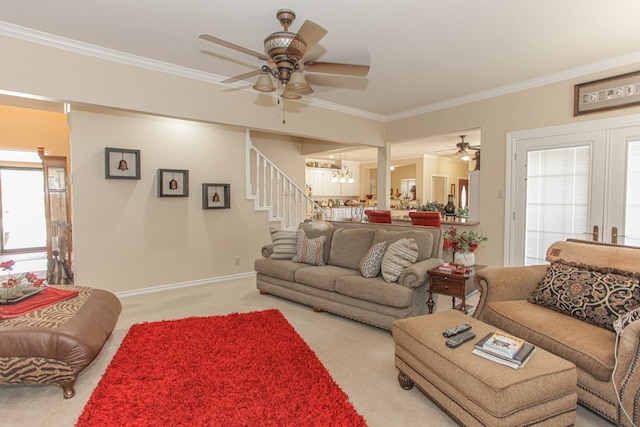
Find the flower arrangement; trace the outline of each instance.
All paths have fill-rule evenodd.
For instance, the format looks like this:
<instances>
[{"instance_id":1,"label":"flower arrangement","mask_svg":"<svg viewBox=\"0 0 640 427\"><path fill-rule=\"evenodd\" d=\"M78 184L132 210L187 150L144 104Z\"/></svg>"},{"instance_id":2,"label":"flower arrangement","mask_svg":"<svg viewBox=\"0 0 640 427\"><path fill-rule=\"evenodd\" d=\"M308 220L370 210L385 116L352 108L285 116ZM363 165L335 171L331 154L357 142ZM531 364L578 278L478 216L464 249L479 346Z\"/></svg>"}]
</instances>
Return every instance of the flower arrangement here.
<instances>
[{"instance_id":1,"label":"flower arrangement","mask_svg":"<svg viewBox=\"0 0 640 427\"><path fill-rule=\"evenodd\" d=\"M419 211L436 212L442 212L444 208L444 204L439 203L434 201L435 202L429 202L423 205L418 209Z\"/></svg>"},{"instance_id":2,"label":"flower arrangement","mask_svg":"<svg viewBox=\"0 0 640 427\"><path fill-rule=\"evenodd\" d=\"M3 271L8 271L8 275L0 278L0 301L19 298L30 294L40 290L46 287L45 279L41 278L38 278L36 274L30 272L14 275L10 274L16 261L10 260L0 263L0 268Z\"/></svg>"},{"instance_id":3,"label":"flower arrangement","mask_svg":"<svg viewBox=\"0 0 640 427\"><path fill-rule=\"evenodd\" d=\"M450 227L444 234L444 248L452 248L456 251L467 253L473 253L478 247L481 242L488 240L487 237L473 230L460 232L455 227Z\"/></svg>"}]
</instances>

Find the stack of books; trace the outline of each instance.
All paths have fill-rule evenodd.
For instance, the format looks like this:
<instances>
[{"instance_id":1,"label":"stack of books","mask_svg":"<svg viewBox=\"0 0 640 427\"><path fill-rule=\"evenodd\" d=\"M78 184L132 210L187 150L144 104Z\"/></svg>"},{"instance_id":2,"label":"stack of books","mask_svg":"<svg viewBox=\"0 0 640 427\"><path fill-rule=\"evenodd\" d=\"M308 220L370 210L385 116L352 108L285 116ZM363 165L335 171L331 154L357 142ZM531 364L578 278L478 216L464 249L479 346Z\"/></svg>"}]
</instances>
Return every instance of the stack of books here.
<instances>
[{"instance_id":1,"label":"stack of books","mask_svg":"<svg viewBox=\"0 0 640 427\"><path fill-rule=\"evenodd\" d=\"M513 336L500 332L491 332L476 343L472 353L479 356L492 361L515 369L519 369L526 364L536 349L535 345Z\"/></svg>"},{"instance_id":2,"label":"stack of books","mask_svg":"<svg viewBox=\"0 0 640 427\"><path fill-rule=\"evenodd\" d=\"M473 270L473 268L471 267L458 266L454 264L445 264L438 267L438 271L445 273L452 274L461 274L465 275L470 274Z\"/></svg>"}]
</instances>

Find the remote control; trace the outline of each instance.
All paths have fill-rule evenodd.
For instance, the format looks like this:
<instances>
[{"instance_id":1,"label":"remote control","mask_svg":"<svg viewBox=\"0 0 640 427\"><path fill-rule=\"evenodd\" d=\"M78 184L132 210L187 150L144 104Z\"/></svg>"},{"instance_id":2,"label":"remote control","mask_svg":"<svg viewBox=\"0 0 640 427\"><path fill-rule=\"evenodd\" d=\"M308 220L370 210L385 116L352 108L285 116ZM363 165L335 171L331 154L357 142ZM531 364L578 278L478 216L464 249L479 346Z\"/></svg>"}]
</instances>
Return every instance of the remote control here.
<instances>
[{"instance_id":1,"label":"remote control","mask_svg":"<svg viewBox=\"0 0 640 427\"><path fill-rule=\"evenodd\" d=\"M462 324L448 329L443 332L443 336L447 338L454 336L463 332L465 332L472 328L469 324Z\"/></svg>"},{"instance_id":2,"label":"remote control","mask_svg":"<svg viewBox=\"0 0 640 427\"><path fill-rule=\"evenodd\" d=\"M456 348L465 342L466 342L475 338L476 337L475 333L468 331L455 336L450 338L446 340L446 345L451 348Z\"/></svg>"}]
</instances>

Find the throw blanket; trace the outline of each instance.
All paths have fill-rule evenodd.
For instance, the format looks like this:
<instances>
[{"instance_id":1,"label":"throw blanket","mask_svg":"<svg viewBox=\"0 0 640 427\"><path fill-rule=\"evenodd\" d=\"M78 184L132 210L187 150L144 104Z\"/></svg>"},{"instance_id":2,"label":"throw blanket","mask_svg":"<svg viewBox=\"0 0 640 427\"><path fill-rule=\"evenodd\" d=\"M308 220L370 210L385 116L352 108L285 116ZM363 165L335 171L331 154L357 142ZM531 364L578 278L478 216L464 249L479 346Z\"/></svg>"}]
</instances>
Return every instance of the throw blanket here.
<instances>
[{"instance_id":1,"label":"throw blanket","mask_svg":"<svg viewBox=\"0 0 640 427\"><path fill-rule=\"evenodd\" d=\"M18 317L36 310L44 308L64 300L75 297L80 293L76 290L70 291L51 287L47 287L46 289L35 295L13 304L3 305L0 306L0 320Z\"/></svg>"}]
</instances>

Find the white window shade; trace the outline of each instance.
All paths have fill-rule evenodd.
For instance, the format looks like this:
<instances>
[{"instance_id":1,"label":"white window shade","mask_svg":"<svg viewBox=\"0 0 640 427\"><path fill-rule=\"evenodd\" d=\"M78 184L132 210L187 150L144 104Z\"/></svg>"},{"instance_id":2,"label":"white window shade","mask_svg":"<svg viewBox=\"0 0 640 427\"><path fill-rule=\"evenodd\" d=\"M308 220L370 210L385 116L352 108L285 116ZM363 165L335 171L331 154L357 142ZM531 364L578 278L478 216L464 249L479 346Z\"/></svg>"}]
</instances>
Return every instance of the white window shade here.
<instances>
[{"instance_id":1,"label":"white window shade","mask_svg":"<svg viewBox=\"0 0 640 427\"><path fill-rule=\"evenodd\" d=\"M584 238L588 228L589 197L590 191L590 164L591 150L589 146L529 151L527 157L527 173L526 196L527 206L525 249L525 265L545 264L546 249L554 242L571 238Z\"/></svg>"}]
</instances>

